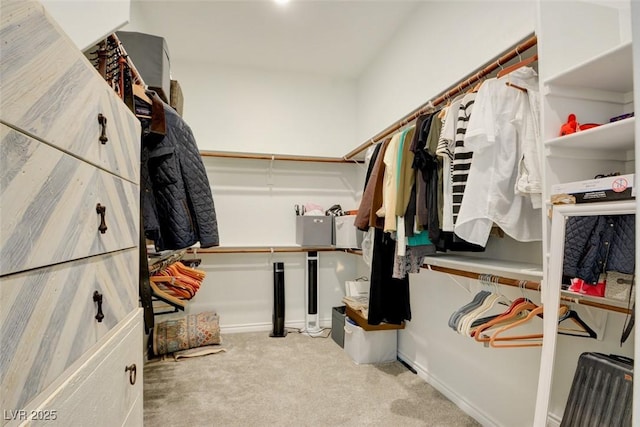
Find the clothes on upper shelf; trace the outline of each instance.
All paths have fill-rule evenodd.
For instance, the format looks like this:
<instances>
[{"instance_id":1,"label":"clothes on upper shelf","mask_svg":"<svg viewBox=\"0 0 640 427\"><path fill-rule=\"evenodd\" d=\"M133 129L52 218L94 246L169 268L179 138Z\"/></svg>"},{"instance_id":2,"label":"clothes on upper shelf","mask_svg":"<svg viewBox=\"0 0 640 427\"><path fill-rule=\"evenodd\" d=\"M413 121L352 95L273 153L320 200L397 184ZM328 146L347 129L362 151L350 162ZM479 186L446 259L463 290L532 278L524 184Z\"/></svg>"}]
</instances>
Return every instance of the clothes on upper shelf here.
<instances>
[{"instance_id":1,"label":"clothes on upper shelf","mask_svg":"<svg viewBox=\"0 0 640 427\"><path fill-rule=\"evenodd\" d=\"M136 97L136 113L141 119L143 132L142 141L142 168L141 172L142 192L141 200L145 233L148 239L153 240L158 251L169 249L175 250L189 247L199 242L201 247L205 248L219 245L218 227L214 203L208 178L195 139L189 126L170 106L165 103L153 92L149 91L147 95L152 99L152 106Z\"/></svg>"}]
</instances>

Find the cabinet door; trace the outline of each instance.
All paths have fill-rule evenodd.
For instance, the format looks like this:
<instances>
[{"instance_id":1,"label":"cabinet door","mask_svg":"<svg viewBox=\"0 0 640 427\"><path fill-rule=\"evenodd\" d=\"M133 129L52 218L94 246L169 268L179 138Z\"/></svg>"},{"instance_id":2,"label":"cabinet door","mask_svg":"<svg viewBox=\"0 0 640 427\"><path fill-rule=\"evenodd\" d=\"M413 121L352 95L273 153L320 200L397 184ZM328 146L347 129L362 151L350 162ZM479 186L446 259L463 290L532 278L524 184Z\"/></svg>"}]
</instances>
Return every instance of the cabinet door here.
<instances>
[{"instance_id":1,"label":"cabinet door","mask_svg":"<svg viewBox=\"0 0 640 427\"><path fill-rule=\"evenodd\" d=\"M2 220L0 230L0 276L56 263L138 246L139 192L137 185L108 173L52 147L22 134L0 123L0 198L2 202ZM105 208L104 216L97 211L98 205ZM100 226L106 226L106 231L102 234Z\"/></svg>"},{"instance_id":2,"label":"cabinet door","mask_svg":"<svg viewBox=\"0 0 640 427\"><path fill-rule=\"evenodd\" d=\"M4 2L0 3L0 41L2 48L0 59L0 83L2 90L0 101L1 120L35 137L51 144L82 159L133 182L139 182L140 134L139 122L73 43L50 18L39 3L31 1ZM108 141L101 141L102 126L98 118L99 114L106 118L105 135Z\"/></svg>"},{"instance_id":3,"label":"cabinet door","mask_svg":"<svg viewBox=\"0 0 640 427\"><path fill-rule=\"evenodd\" d=\"M71 375L35 409L26 409L27 416L42 414L41 418L48 414L48 420L35 420L30 425L111 427L125 425L123 424L142 426L142 414L141 407L136 407L136 402L142 400L143 380L143 360L142 351L143 345L142 310L136 310L136 315L119 325L117 332L96 349L92 356L76 371ZM135 375L125 368L132 368L135 364ZM50 415L55 413L55 419Z\"/></svg>"},{"instance_id":4,"label":"cabinet door","mask_svg":"<svg viewBox=\"0 0 640 427\"><path fill-rule=\"evenodd\" d=\"M0 356L0 401L6 410L19 410L39 393L51 384L69 367L138 307L138 250L135 248L99 256L29 271L4 277L0 285L0 333L0 344L3 350ZM95 291L101 296L103 320L97 321L98 303L93 300Z\"/></svg>"}]
</instances>

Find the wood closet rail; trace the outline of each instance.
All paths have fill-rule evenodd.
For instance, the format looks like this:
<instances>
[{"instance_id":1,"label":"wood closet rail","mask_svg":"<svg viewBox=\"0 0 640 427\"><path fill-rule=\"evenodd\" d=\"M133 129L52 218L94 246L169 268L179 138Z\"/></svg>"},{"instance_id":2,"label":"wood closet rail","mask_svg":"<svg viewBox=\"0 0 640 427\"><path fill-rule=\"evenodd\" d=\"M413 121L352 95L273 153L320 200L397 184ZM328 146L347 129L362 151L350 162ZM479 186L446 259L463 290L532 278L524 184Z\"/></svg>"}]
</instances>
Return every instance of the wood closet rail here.
<instances>
[{"instance_id":1,"label":"wood closet rail","mask_svg":"<svg viewBox=\"0 0 640 427\"><path fill-rule=\"evenodd\" d=\"M330 247L311 247L289 246L275 246L273 247L216 247L203 249L199 248L192 248L188 249L188 253L199 254L207 254L226 253L230 254L237 253L294 253L328 251L341 251L343 250Z\"/></svg>"},{"instance_id":2,"label":"wood closet rail","mask_svg":"<svg viewBox=\"0 0 640 427\"><path fill-rule=\"evenodd\" d=\"M417 108L350 152L343 157L350 160L352 158L384 138L389 136L414 120L422 114L429 112L431 109L462 92L484 78L505 65L510 61L518 57L526 51L537 45L537 37L534 35L530 35L498 58L490 62L471 73L443 92L436 97Z\"/></svg>"},{"instance_id":3,"label":"wood closet rail","mask_svg":"<svg viewBox=\"0 0 640 427\"><path fill-rule=\"evenodd\" d=\"M287 155L248 153L217 151L213 151L201 150L199 154L203 157L234 158L237 159L249 159L272 160L287 161L308 162L331 163L363 163L363 160L341 158L339 157L302 156L294 155Z\"/></svg>"}]
</instances>

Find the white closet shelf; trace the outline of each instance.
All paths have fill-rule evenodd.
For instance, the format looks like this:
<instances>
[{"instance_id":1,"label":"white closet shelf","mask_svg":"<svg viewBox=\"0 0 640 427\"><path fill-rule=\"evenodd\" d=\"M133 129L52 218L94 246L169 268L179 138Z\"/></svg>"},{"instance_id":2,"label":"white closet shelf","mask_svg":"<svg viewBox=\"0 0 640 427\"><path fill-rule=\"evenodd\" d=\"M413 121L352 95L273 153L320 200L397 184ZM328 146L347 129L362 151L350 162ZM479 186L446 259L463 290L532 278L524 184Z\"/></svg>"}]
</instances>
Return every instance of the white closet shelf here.
<instances>
[{"instance_id":1,"label":"white closet shelf","mask_svg":"<svg viewBox=\"0 0 640 427\"><path fill-rule=\"evenodd\" d=\"M551 155L558 157L582 157L582 155L593 155L594 152L597 158L612 158L618 160L630 160L626 152L634 150L634 141L635 117L633 117L602 125L597 127L567 135L554 138L546 141L545 146L551 150ZM585 152L580 153L580 150L588 150ZM567 149L563 156L563 149Z\"/></svg>"},{"instance_id":2,"label":"white closet shelf","mask_svg":"<svg viewBox=\"0 0 640 427\"><path fill-rule=\"evenodd\" d=\"M596 56L588 60L574 66L546 80L545 84L551 86L561 86L579 88L587 88L609 92L622 93L627 93L633 91L633 84L632 47L631 42L628 42Z\"/></svg>"},{"instance_id":3,"label":"white closet shelf","mask_svg":"<svg viewBox=\"0 0 640 427\"><path fill-rule=\"evenodd\" d=\"M424 264L434 266L463 270L479 274L490 274L526 280L541 280L543 276L542 265L530 263L492 259L469 256L459 255L442 254L438 255L428 256L424 258Z\"/></svg>"},{"instance_id":4,"label":"white closet shelf","mask_svg":"<svg viewBox=\"0 0 640 427\"><path fill-rule=\"evenodd\" d=\"M558 211L567 216L594 215L615 215L634 214L635 212L636 200L622 200L620 201L584 203L576 204L565 204L553 205L554 211Z\"/></svg>"}]
</instances>

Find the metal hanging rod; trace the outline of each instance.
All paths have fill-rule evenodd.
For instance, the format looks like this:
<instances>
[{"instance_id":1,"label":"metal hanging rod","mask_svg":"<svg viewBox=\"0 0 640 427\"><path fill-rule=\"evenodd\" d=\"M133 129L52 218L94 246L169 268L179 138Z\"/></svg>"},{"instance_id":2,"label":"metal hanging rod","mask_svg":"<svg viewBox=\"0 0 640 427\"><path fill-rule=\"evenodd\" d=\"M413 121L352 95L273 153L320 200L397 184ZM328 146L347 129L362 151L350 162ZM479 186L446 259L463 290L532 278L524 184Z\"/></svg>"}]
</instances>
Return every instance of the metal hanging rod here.
<instances>
[{"instance_id":1,"label":"metal hanging rod","mask_svg":"<svg viewBox=\"0 0 640 427\"><path fill-rule=\"evenodd\" d=\"M508 62L533 47L537 45L537 36L531 35L499 57L471 73L437 96L411 112L385 129L344 156L345 160L352 158L376 143L392 134L413 121L422 114L429 112L433 108L457 95L503 66Z\"/></svg>"}]
</instances>

